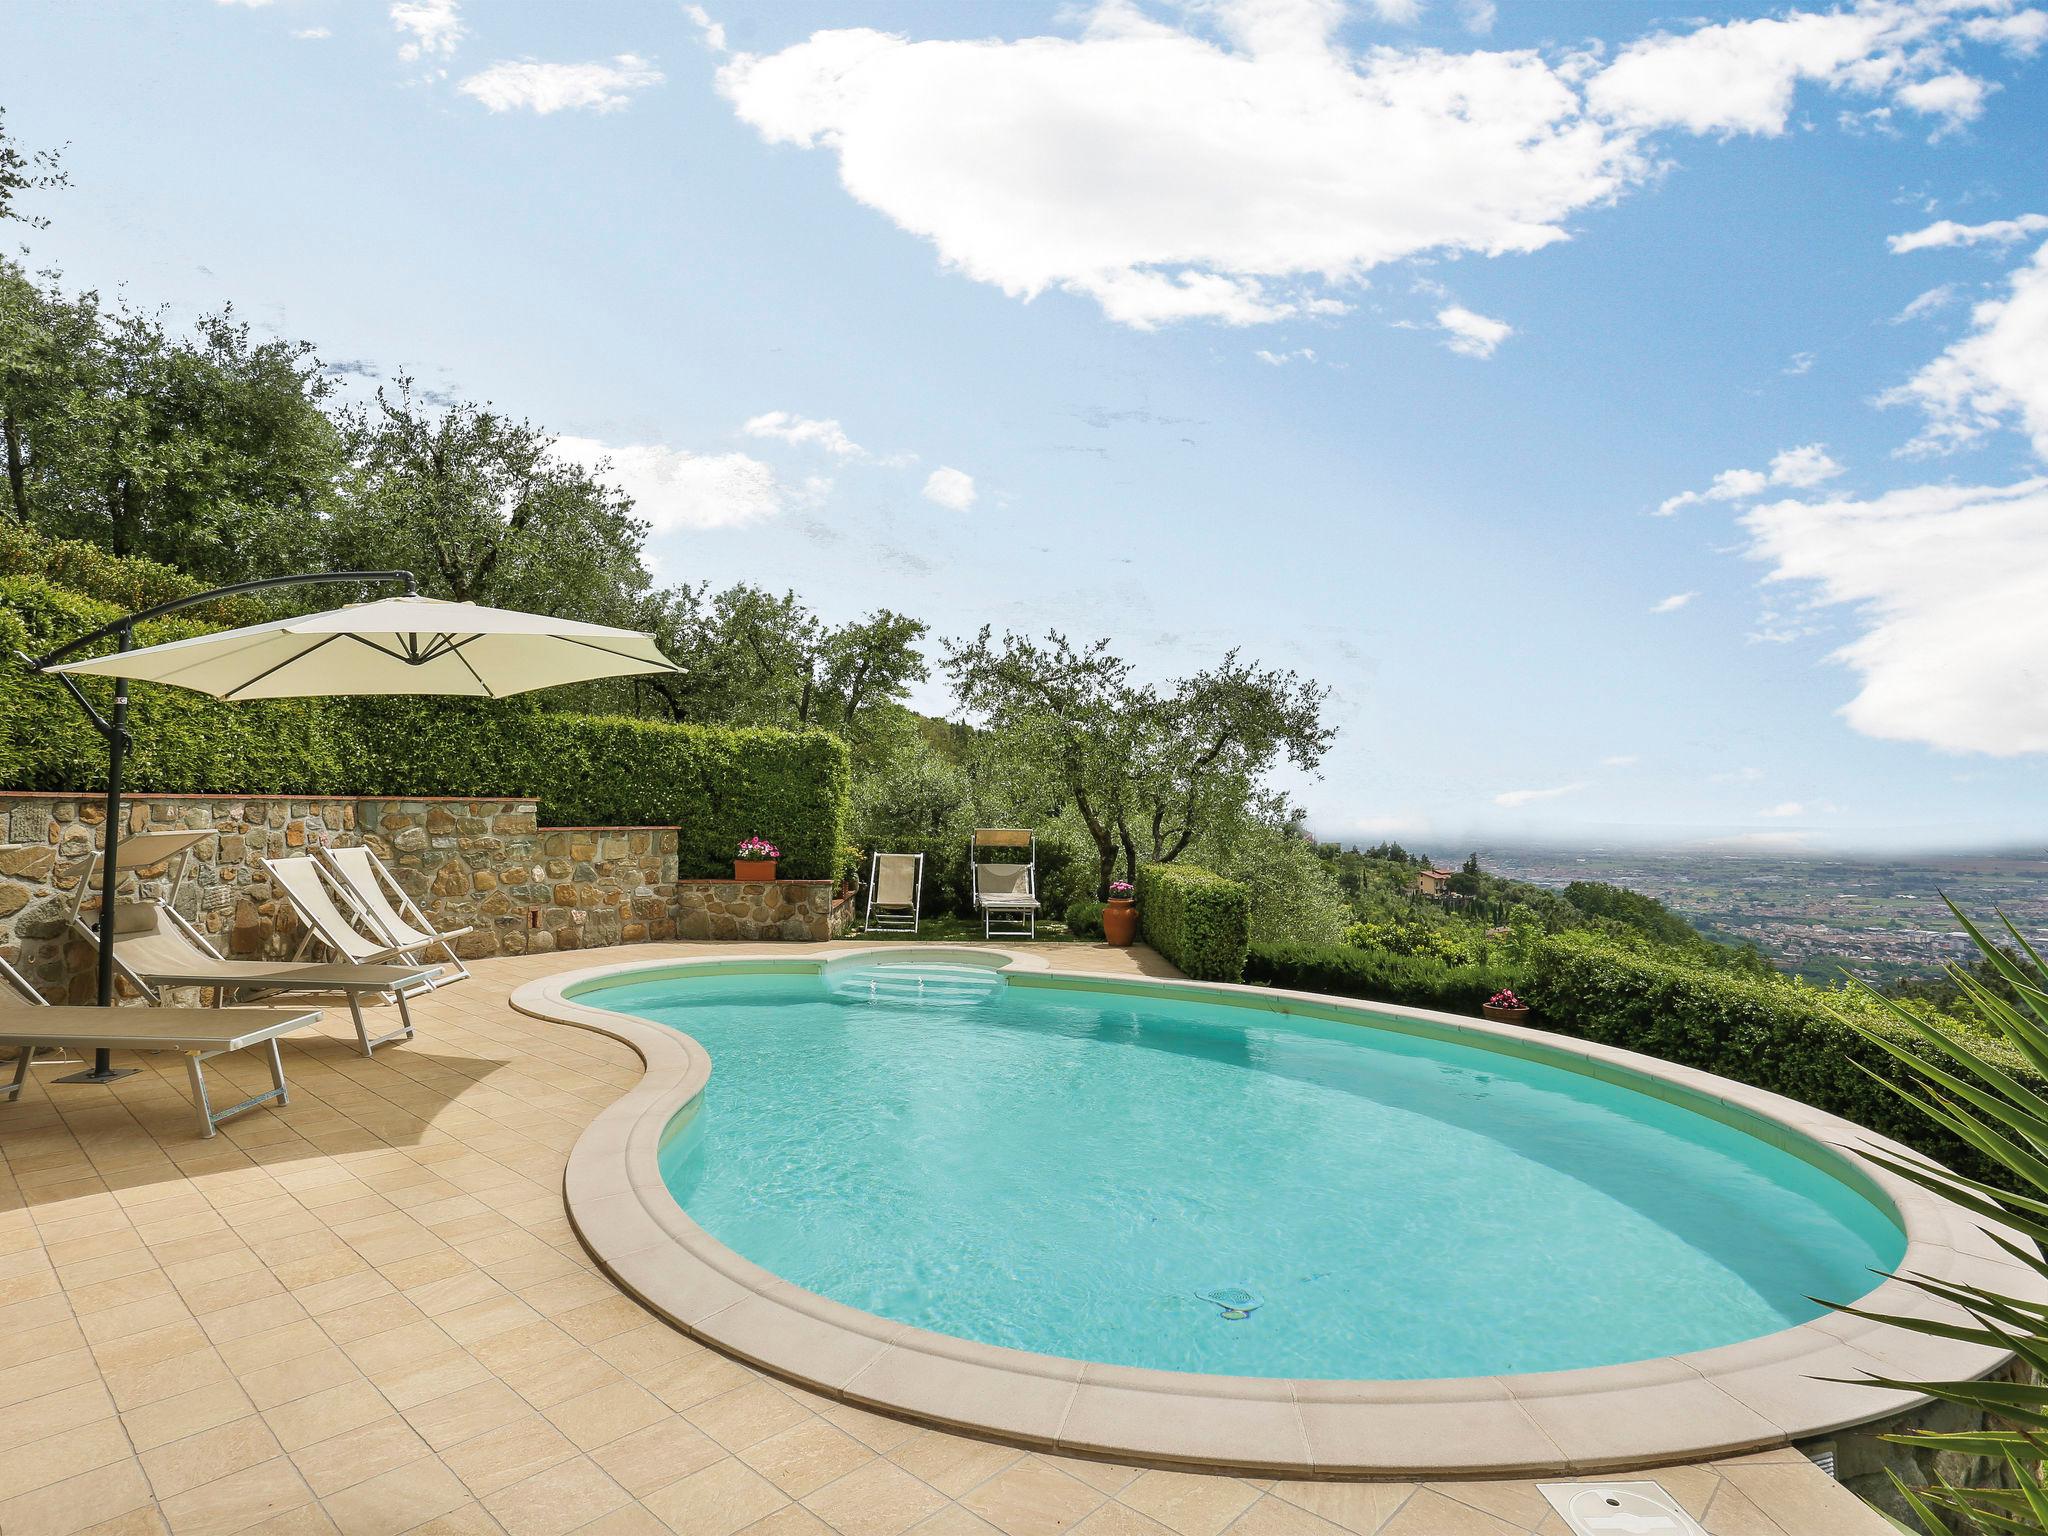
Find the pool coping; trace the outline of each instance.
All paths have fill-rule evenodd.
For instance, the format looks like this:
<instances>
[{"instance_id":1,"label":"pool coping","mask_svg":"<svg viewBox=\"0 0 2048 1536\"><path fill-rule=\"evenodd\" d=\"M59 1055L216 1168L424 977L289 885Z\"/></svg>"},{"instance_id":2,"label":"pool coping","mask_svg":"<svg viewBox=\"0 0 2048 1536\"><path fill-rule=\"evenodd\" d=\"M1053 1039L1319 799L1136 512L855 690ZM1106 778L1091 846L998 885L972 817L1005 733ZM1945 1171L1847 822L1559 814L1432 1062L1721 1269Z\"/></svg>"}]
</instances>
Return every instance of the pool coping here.
<instances>
[{"instance_id":1,"label":"pool coping","mask_svg":"<svg viewBox=\"0 0 2048 1536\"><path fill-rule=\"evenodd\" d=\"M1878 1134L1783 1096L1618 1048L1427 1010L1242 985L1056 971L1042 955L985 946L846 942L790 955L637 962L583 969L524 984L509 999L518 1012L614 1036L641 1055L643 1078L593 1120L570 1152L563 1184L568 1215L586 1249L622 1288L679 1329L804 1388L872 1410L1059 1453L1260 1475L1438 1478L1604 1473L1767 1449L1890 1417L1926 1401L1922 1395L1858 1384L1864 1375L1927 1380L1977 1379L2007 1364L2011 1354L1836 1314L1742 1343L1640 1362L1542 1374L1406 1381L1295 1380L1218 1376L1101 1365L978 1343L895 1323L813 1294L744 1259L694 1224L662 1183L657 1157L671 1123L699 1097L713 1069L708 1052L689 1035L574 999L569 992L683 974L802 971L843 956L973 959L1027 984L1159 995L1224 995L1266 1011L1335 1020L1360 1017L1414 1033L1455 1037L1633 1086L1736 1125L1843 1177L1897 1216L1909 1243L1898 1270L2048 1301L2048 1283L2009 1257L1970 1215L1858 1155L1855 1145L1914 1156ZM1857 1304L1894 1315L1967 1318L1898 1279L1885 1279Z\"/></svg>"}]
</instances>

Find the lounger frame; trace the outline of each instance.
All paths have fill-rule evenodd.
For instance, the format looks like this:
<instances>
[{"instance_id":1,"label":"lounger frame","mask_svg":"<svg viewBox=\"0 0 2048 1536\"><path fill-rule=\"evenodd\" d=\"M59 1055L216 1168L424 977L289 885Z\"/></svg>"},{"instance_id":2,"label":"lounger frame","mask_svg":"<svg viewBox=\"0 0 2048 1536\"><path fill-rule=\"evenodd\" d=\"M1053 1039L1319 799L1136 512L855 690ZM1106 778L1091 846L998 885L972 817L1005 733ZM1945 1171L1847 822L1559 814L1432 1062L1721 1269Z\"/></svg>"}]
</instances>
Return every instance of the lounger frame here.
<instances>
[{"instance_id":1,"label":"lounger frame","mask_svg":"<svg viewBox=\"0 0 2048 1536\"><path fill-rule=\"evenodd\" d=\"M925 854L885 854L877 850L872 856L870 880L868 886L864 932L918 932L921 916L922 881ZM880 886L881 868L883 858L912 860L914 865L912 895L907 909L895 903L878 904L876 897Z\"/></svg>"},{"instance_id":2,"label":"lounger frame","mask_svg":"<svg viewBox=\"0 0 2048 1536\"><path fill-rule=\"evenodd\" d=\"M1035 921L1040 905L1036 892L1035 833L1029 829L996 829L977 829L970 839L969 866L974 906L984 918L984 938L1005 937L1035 938ZM1026 851L1025 878L1028 893L983 893L977 853L984 848L1021 848Z\"/></svg>"},{"instance_id":3,"label":"lounger frame","mask_svg":"<svg viewBox=\"0 0 2048 1536\"><path fill-rule=\"evenodd\" d=\"M470 925L443 931L430 920L387 865L368 845L352 845L348 848L327 847L319 851L323 862L334 879L354 900L356 909L375 932L391 945L407 941L412 935L399 931L370 901L341 855L346 852L361 852L372 884L383 893L387 907L419 936L414 953L424 960L437 950L446 957L447 967L429 982L429 987L447 986L472 976L451 941L474 931Z\"/></svg>"}]
</instances>

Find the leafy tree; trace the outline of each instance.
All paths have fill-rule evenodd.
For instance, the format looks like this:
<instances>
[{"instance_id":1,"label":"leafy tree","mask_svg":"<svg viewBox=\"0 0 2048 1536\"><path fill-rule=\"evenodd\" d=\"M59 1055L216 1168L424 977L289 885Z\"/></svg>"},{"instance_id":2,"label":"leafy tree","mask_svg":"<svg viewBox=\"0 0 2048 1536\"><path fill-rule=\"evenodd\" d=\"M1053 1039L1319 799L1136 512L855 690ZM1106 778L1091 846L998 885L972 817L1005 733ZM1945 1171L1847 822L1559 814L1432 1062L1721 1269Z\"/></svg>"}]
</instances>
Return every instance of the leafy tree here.
<instances>
[{"instance_id":1,"label":"leafy tree","mask_svg":"<svg viewBox=\"0 0 2048 1536\"><path fill-rule=\"evenodd\" d=\"M46 228L49 220L20 212L14 205L16 197L24 191L64 188L69 185L68 174L61 169L61 150L37 150L25 154L6 132L4 107L0 107L0 222L15 220L37 229Z\"/></svg>"},{"instance_id":2,"label":"leafy tree","mask_svg":"<svg viewBox=\"0 0 2048 1536\"><path fill-rule=\"evenodd\" d=\"M170 335L159 312L104 306L92 290L66 297L52 273L39 284L12 264L0 264L0 434L5 438L10 508L15 516L55 536L88 539L120 555L139 554L179 567L200 580L227 581L299 566L312 552L340 463L338 437L322 406L332 387L307 343L257 338L230 308L201 318L191 336Z\"/></svg>"},{"instance_id":3,"label":"leafy tree","mask_svg":"<svg viewBox=\"0 0 2048 1536\"><path fill-rule=\"evenodd\" d=\"M1290 673L1260 669L1229 653L1216 668L1191 675L1163 691L1133 682L1129 664L1111 654L1107 639L1080 647L1055 631L1040 642L1009 633L998 644L986 626L970 643L945 645L945 665L958 703L987 718L996 740L1063 790L1097 849L1097 898L1105 897L1120 854L1130 876L1141 862L1173 862L1220 820L1254 802L1266 776L1283 758L1312 771L1334 734L1319 721L1324 691Z\"/></svg>"},{"instance_id":4,"label":"leafy tree","mask_svg":"<svg viewBox=\"0 0 2048 1536\"><path fill-rule=\"evenodd\" d=\"M631 499L589 470L553 454L551 433L467 401L438 410L416 397L412 378L400 377L391 389L379 388L373 404L339 414L349 479L327 529L330 560L359 568L413 569L428 591L462 601L570 616L597 622L625 622L651 583L640 557L647 525L633 516Z\"/></svg>"}]
</instances>

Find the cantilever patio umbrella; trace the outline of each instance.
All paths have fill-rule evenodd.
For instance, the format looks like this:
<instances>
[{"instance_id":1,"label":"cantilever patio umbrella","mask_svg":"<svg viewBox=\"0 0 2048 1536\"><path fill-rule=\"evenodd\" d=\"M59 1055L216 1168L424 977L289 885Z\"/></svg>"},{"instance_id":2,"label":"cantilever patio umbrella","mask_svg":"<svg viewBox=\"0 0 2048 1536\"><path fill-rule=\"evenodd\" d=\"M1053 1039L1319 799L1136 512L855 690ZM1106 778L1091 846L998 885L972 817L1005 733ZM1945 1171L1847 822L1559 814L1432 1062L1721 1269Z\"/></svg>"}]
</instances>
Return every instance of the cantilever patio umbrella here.
<instances>
[{"instance_id":1,"label":"cantilever patio umbrella","mask_svg":"<svg viewBox=\"0 0 2048 1536\"><path fill-rule=\"evenodd\" d=\"M407 694L502 697L566 683L677 670L646 633L559 618L421 597L411 572L325 572L253 581L175 600L119 619L40 658L20 658L32 671L57 675L109 743L105 854L99 919L98 1002L113 1002L113 933L122 783L127 745L128 680L141 680L187 687L224 699ZM405 595L131 650L135 624L219 598L280 587L316 584L367 585L404 583ZM76 675L112 678L115 695L111 716L102 715L73 680ZM100 1051L94 1069L63 1081L113 1081L109 1051ZM74 662L65 658L109 637L119 641L114 654Z\"/></svg>"}]
</instances>

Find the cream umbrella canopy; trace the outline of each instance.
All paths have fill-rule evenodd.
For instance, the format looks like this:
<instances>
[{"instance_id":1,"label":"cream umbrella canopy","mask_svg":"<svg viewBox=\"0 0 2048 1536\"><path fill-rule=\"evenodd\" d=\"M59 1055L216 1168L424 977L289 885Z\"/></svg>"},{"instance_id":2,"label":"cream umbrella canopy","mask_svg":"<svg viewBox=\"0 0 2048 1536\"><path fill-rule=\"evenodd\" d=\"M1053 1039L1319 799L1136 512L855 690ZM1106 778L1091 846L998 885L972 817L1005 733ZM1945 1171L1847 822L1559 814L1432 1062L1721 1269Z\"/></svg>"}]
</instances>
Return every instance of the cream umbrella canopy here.
<instances>
[{"instance_id":1,"label":"cream umbrella canopy","mask_svg":"<svg viewBox=\"0 0 2048 1536\"><path fill-rule=\"evenodd\" d=\"M109 1006L113 993L112 944L123 772L127 747L128 682L136 679L188 688L226 700L407 694L503 697L569 683L678 670L645 632L419 596L410 571L316 573L258 580L180 598L124 617L39 658L20 657L34 673L56 675L109 744L99 944L98 1003ZM228 596L304 584L399 585L404 595L132 650L135 624ZM103 715L74 681L81 676L112 679L113 708ZM107 1081L127 1074L112 1070L109 1052L100 1051L94 1070L66 1080ZM109 637L118 642L115 653L73 662L64 659Z\"/></svg>"},{"instance_id":2,"label":"cream umbrella canopy","mask_svg":"<svg viewBox=\"0 0 2048 1536\"><path fill-rule=\"evenodd\" d=\"M176 685L232 700L317 696L423 694L499 697L599 678L677 670L644 632L409 594L47 668L58 674L117 677Z\"/></svg>"}]
</instances>

